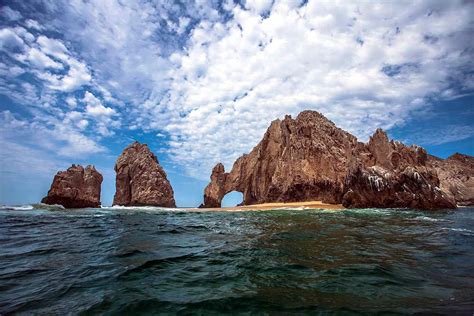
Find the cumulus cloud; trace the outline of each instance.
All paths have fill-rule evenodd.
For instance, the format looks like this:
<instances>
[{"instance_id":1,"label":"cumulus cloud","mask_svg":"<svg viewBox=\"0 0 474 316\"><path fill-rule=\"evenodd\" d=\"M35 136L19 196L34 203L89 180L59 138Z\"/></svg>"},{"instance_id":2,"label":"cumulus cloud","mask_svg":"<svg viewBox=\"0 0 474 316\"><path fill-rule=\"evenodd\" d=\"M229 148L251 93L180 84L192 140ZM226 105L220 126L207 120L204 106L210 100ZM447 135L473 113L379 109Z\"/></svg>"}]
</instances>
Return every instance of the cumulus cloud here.
<instances>
[{"instance_id":1,"label":"cumulus cloud","mask_svg":"<svg viewBox=\"0 0 474 316\"><path fill-rule=\"evenodd\" d=\"M100 100L93 94L91 92L87 91L84 96L83 102L86 104L85 114L95 120L95 128L100 135L105 136L110 136L115 133L111 130L120 127L120 121L114 117L118 114L113 108L104 106Z\"/></svg>"},{"instance_id":2,"label":"cumulus cloud","mask_svg":"<svg viewBox=\"0 0 474 316\"><path fill-rule=\"evenodd\" d=\"M13 27L0 29L0 49L6 52L14 59L31 67L29 70L38 78L46 83L48 88L55 90L66 92L74 91L87 84L92 81L92 76L86 64L75 57L68 49L62 41L42 35L38 36L35 42L35 36L22 27Z\"/></svg>"},{"instance_id":3,"label":"cumulus cloud","mask_svg":"<svg viewBox=\"0 0 474 316\"><path fill-rule=\"evenodd\" d=\"M50 68L57 69L62 69L63 65L53 60L40 50L36 48L29 48L26 54L21 54L17 55L17 60L24 62L29 62L31 66L40 69Z\"/></svg>"},{"instance_id":4,"label":"cumulus cloud","mask_svg":"<svg viewBox=\"0 0 474 316\"><path fill-rule=\"evenodd\" d=\"M0 29L0 50L14 51L15 49L22 50L24 46L24 43L21 37L16 34L13 29L7 28L3 28L5 29Z\"/></svg>"},{"instance_id":5,"label":"cumulus cloud","mask_svg":"<svg viewBox=\"0 0 474 316\"><path fill-rule=\"evenodd\" d=\"M247 0L245 3L245 8L246 8L258 14L262 14L268 12L273 4L273 0Z\"/></svg>"},{"instance_id":6,"label":"cumulus cloud","mask_svg":"<svg viewBox=\"0 0 474 316\"><path fill-rule=\"evenodd\" d=\"M47 82L50 88L56 90L67 92L73 91L89 83L93 79L88 69L87 65L74 58L70 57L67 62L69 67L67 73L63 74L55 74L47 72L39 73L38 77Z\"/></svg>"},{"instance_id":7,"label":"cumulus cloud","mask_svg":"<svg viewBox=\"0 0 474 316\"><path fill-rule=\"evenodd\" d=\"M85 94L83 102L84 101L86 104L86 113L92 116L111 116L116 114L115 110L111 108L103 106L103 105L99 99L97 98L91 93L87 91Z\"/></svg>"},{"instance_id":8,"label":"cumulus cloud","mask_svg":"<svg viewBox=\"0 0 474 316\"><path fill-rule=\"evenodd\" d=\"M68 106L73 109L74 108L77 106L77 101L74 97L70 96L71 97L67 97L65 101Z\"/></svg>"},{"instance_id":9,"label":"cumulus cloud","mask_svg":"<svg viewBox=\"0 0 474 316\"><path fill-rule=\"evenodd\" d=\"M19 20L23 18L22 17L21 13L13 9L8 6L4 6L0 7L0 16L1 16L8 20L13 21Z\"/></svg>"},{"instance_id":10,"label":"cumulus cloud","mask_svg":"<svg viewBox=\"0 0 474 316\"><path fill-rule=\"evenodd\" d=\"M26 71L22 68L14 65L8 65L1 62L0 63L0 74L4 77L16 77L24 73Z\"/></svg>"},{"instance_id":11,"label":"cumulus cloud","mask_svg":"<svg viewBox=\"0 0 474 316\"><path fill-rule=\"evenodd\" d=\"M66 157L84 157L96 153L104 152L106 149L95 141L80 132L68 123L77 119L78 113L69 114L63 121L49 115L38 115L34 121L30 121L16 117L9 111L2 111L0 117L0 136L2 143L19 143L23 146L29 147Z\"/></svg>"},{"instance_id":12,"label":"cumulus cloud","mask_svg":"<svg viewBox=\"0 0 474 316\"><path fill-rule=\"evenodd\" d=\"M26 28L27 27L38 31L40 31L44 30L44 27L37 22L38 21L31 19L29 19L25 21Z\"/></svg>"}]
</instances>

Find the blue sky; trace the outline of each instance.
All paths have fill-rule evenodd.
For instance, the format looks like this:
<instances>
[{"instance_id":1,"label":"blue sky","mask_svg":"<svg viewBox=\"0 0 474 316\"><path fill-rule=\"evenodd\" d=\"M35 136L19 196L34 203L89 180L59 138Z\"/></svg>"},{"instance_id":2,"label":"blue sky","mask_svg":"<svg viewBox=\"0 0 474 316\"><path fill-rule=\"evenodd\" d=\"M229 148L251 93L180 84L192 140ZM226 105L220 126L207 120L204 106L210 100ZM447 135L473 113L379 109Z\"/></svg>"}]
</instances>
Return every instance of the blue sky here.
<instances>
[{"instance_id":1,"label":"blue sky","mask_svg":"<svg viewBox=\"0 0 474 316\"><path fill-rule=\"evenodd\" d=\"M79 1L1 1L0 18L0 204L17 204L37 202L46 194L54 174L74 163L94 164L104 176L102 199L103 205L110 205L115 190L113 165L118 155L133 139L148 144L158 157L173 186L178 206L199 206L212 166L222 161L228 171L235 159L255 146L272 120L307 109L317 110L364 142L377 127L385 128L391 137L405 142L419 144L435 155L445 158L456 151L474 155L474 74L473 55L474 3L465 1L369 2L297 1L258 0L252 1ZM237 203L238 198L230 199L229 204Z\"/></svg>"}]
</instances>

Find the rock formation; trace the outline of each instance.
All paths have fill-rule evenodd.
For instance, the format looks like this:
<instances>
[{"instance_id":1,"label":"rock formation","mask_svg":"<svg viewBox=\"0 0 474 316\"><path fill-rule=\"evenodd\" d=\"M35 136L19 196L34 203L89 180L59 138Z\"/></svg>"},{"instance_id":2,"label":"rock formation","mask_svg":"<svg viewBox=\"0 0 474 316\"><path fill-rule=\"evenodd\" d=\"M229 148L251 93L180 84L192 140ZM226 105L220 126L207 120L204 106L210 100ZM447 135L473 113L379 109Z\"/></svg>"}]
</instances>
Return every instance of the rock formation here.
<instances>
[{"instance_id":1,"label":"rock formation","mask_svg":"<svg viewBox=\"0 0 474 316\"><path fill-rule=\"evenodd\" d=\"M114 205L135 206L152 206L175 207L174 193L166 174L160 165L156 156L150 150L147 145L134 142L124 150L117 160L115 165L116 177L116 191L113 203Z\"/></svg>"},{"instance_id":2,"label":"rock formation","mask_svg":"<svg viewBox=\"0 0 474 316\"><path fill-rule=\"evenodd\" d=\"M451 197L455 199L458 205L463 206L474 205L474 157L457 153L444 160L433 156L429 156L428 163L437 170L440 183L441 190Z\"/></svg>"},{"instance_id":3,"label":"rock formation","mask_svg":"<svg viewBox=\"0 0 474 316\"><path fill-rule=\"evenodd\" d=\"M453 196L442 191L436 169L428 163L428 155L424 149L415 145L408 147L399 142L389 141L386 133L379 128L366 144L357 141L356 137L340 129L318 112L312 111L303 111L294 119L287 115L284 120L273 121L259 144L248 154L242 156L236 160L231 171L226 173L222 164L217 164L212 170L211 181L205 190L203 207L219 207L224 194L235 190L243 193L243 205L271 202L288 202L318 200L329 203L340 203L347 207L404 207L430 209L435 208L452 208L456 206Z\"/></svg>"},{"instance_id":4,"label":"rock formation","mask_svg":"<svg viewBox=\"0 0 474 316\"><path fill-rule=\"evenodd\" d=\"M65 171L61 171L56 174L47 196L43 198L41 202L47 204L56 204L64 206L66 208L100 207L100 202L101 184L103 180L102 175L96 170L94 166L89 165L84 169L81 165L73 165Z\"/></svg>"},{"instance_id":5,"label":"rock formation","mask_svg":"<svg viewBox=\"0 0 474 316\"><path fill-rule=\"evenodd\" d=\"M399 142L389 141L386 133L379 128L366 144L359 145L355 152L346 177L342 202L343 206L353 208L376 207L404 207L424 209L441 208L452 208L456 206L455 201L440 189L440 184L436 170L427 164L428 155L424 149L415 145L408 147Z\"/></svg>"}]
</instances>

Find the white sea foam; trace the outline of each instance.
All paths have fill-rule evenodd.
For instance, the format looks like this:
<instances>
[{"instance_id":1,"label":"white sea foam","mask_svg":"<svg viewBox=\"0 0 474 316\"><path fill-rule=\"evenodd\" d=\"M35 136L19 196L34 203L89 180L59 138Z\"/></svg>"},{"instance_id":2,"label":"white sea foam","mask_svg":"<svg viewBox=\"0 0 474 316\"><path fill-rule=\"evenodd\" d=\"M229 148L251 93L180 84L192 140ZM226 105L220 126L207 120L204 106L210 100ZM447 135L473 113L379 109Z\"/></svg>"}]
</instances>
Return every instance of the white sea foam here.
<instances>
[{"instance_id":1,"label":"white sea foam","mask_svg":"<svg viewBox=\"0 0 474 316\"><path fill-rule=\"evenodd\" d=\"M130 211L146 211L153 212L172 211L182 211L187 209L170 208L153 206L126 206L114 205L112 206L101 206L100 208L104 210L109 210Z\"/></svg>"},{"instance_id":2,"label":"white sea foam","mask_svg":"<svg viewBox=\"0 0 474 316\"><path fill-rule=\"evenodd\" d=\"M452 231L466 233L470 234L474 234L474 231L468 229L458 228L443 228L443 229Z\"/></svg>"},{"instance_id":3,"label":"white sea foam","mask_svg":"<svg viewBox=\"0 0 474 316\"><path fill-rule=\"evenodd\" d=\"M5 210L12 210L23 211L32 210L35 208L31 205L2 205L1 207L0 205L0 209Z\"/></svg>"},{"instance_id":4,"label":"white sea foam","mask_svg":"<svg viewBox=\"0 0 474 316\"><path fill-rule=\"evenodd\" d=\"M438 222L445 221L444 219L429 217L425 216L416 216L418 217L414 217L413 220L427 221L434 222Z\"/></svg>"}]
</instances>

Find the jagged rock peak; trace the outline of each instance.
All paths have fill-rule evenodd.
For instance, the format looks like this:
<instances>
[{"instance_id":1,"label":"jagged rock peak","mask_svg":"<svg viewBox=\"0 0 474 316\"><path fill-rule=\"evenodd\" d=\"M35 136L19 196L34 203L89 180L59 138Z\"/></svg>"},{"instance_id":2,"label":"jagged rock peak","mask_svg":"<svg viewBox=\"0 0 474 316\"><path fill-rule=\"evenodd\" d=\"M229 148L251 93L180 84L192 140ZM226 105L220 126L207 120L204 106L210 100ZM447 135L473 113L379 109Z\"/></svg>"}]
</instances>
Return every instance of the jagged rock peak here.
<instances>
[{"instance_id":1,"label":"jagged rock peak","mask_svg":"<svg viewBox=\"0 0 474 316\"><path fill-rule=\"evenodd\" d=\"M152 206L175 207L174 193L166 173L161 166L156 156L150 150L147 144L142 144L136 141L126 147L122 153L118 158L115 165L116 177L116 190L113 205L138 206L143 206L148 205Z\"/></svg>"},{"instance_id":2,"label":"jagged rock peak","mask_svg":"<svg viewBox=\"0 0 474 316\"><path fill-rule=\"evenodd\" d=\"M389 141L389 139L386 132L382 129L381 128L377 128L373 135L370 138L369 143L374 142L384 143L388 143Z\"/></svg>"},{"instance_id":3,"label":"jagged rock peak","mask_svg":"<svg viewBox=\"0 0 474 316\"><path fill-rule=\"evenodd\" d=\"M225 173L224 165L221 163L217 163L213 169L212 170L211 178L213 177L217 177L222 174Z\"/></svg>"},{"instance_id":4,"label":"jagged rock peak","mask_svg":"<svg viewBox=\"0 0 474 316\"><path fill-rule=\"evenodd\" d=\"M103 178L101 174L97 171L93 165L88 165L85 169L80 165L74 164L65 171L59 171L55 176L52 184L47 196L43 198L41 202L47 204L58 204L68 208L100 207L100 201L101 185Z\"/></svg>"},{"instance_id":5,"label":"jagged rock peak","mask_svg":"<svg viewBox=\"0 0 474 316\"><path fill-rule=\"evenodd\" d=\"M471 156L459 153L455 152L457 153L455 153L447 158L447 160L455 160L466 163L471 164L474 162L473 160L473 156Z\"/></svg>"}]
</instances>

